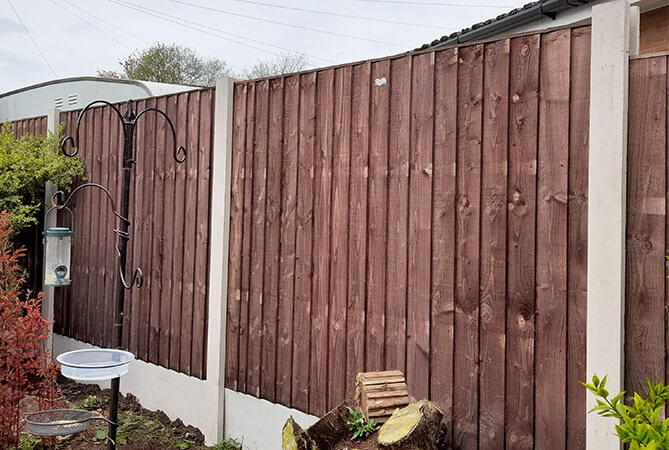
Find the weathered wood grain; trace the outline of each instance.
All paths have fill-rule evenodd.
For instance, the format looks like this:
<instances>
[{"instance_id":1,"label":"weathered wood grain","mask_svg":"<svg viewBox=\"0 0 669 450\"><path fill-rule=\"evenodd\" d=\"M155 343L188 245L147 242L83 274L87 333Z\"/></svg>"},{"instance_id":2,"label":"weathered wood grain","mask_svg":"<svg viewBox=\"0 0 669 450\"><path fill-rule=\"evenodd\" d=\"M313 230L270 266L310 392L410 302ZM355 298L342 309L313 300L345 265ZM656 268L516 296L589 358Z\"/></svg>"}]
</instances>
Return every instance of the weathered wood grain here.
<instances>
[{"instance_id":1,"label":"weathered wood grain","mask_svg":"<svg viewBox=\"0 0 669 450\"><path fill-rule=\"evenodd\" d=\"M444 422L447 426L446 440L449 446L452 440L454 317L455 223L456 176L457 93L458 49L452 49L435 54L434 128L434 149L432 203L432 253L431 310L430 337L432 345L430 349L430 398L438 403L444 414Z\"/></svg>"},{"instance_id":2,"label":"weathered wood grain","mask_svg":"<svg viewBox=\"0 0 669 450\"><path fill-rule=\"evenodd\" d=\"M384 60L371 64L371 99L369 124L370 130L368 195L367 252L368 257L367 270L367 299L365 345L365 371L376 371L385 369L385 326L387 245L386 240L387 230L388 141L389 84L376 85L375 80L390 76L390 61Z\"/></svg>"},{"instance_id":3,"label":"weathered wood grain","mask_svg":"<svg viewBox=\"0 0 669 450\"><path fill-rule=\"evenodd\" d=\"M427 398L429 394L429 365L430 343L429 335L431 275L431 214L433 138L434 64L434 53L429 53L413 57L412 76L412 110L410 127L411 141L409 164L409 203L407 305L407 363L406 374L410 393L417 398Z\"/></svg>"},{"instance_id":4,"label":"weathered wood grain","mask_svg":"<svg viewBox=\"0 0 669 450\"><path fill-rule=\"evenodd\" d=\"M284 405L291 405L293 341L293 305L295 290L296 238L296 210L298 167L298 138L300 87L299 83L300 79L299 75L294 75L285 78L283 84L284 93L283 100L283 134L281 188L280 259L277 346L276 401Z\"/></svg>"},{"instance_id":5,"label":"weathered wood grain","mask_svg":"<svg viewBox=\"0 0 669 450\"><path fill-rule=\"evenodd\" d=\"M484 50L483 133L481 171L481 196L480 329L479 358L480 362L479 383L480 395L479 412L479 447L487 449L504 449L505 423L505 391L506 301L506 258L508 146L509 60L510 40L503 40L485 45Z\"/></svg>"},{"instance_id":6,"label":"weathered wood grain","mask_svg":"<svg viewBox=\"0 0 669 450\"><path fill-rule=\"evenodd\" d=\"M262 347L261 364L261 397L275 402L276 382L276 366L277 332L279 276L281 201L282 150L281 145L283 137L283 79L270 80L269 93L269 118L268 141L266 213L265 222L265 251L263 297Z\"/></svg>"},{"instance_id":7,"label":"weathered wood grain","mask_svg":"<svg viewBox=\"0 0 669 450\"><path fill-rule=\"evenodd\" d=\"M590 94L590 43L591 35L589 26L572 30L571 47L570 139L569 148L568 247L568 259L567 364L567 449L585 449L586 393L580 382L587 379L586 368L586 319L587 297L587 205L588 183L588 157Z\"/></svg>"},{"instance_id":8,"label":"weathered wood grain","mask_svg":"<svg viewBox=\"0 0 669 450\"><path fill-rule=\"evenodd\" d=\"M388 202L389 208L387 214L388 225L387 272L386 325L385 346L386 368L406 371L407 261L408 191L409 183L409 155L410 137L409 128L411 105L411 82L412 60L411 55L391 61L389 81L390 85L388 161Z\"/></svg>"},{"instance_id":9,"label":"weathered wood grain","mask_svg":"<svg viewBox=\"0 0 669 450\"><path fill-rule=\"evenodd\" d=\"M366 302L366 276L367 208L368 163L369 159L369 129L368 125L370 109L371 67L369 63L353 66L351 118L351 150L349 198L349 229L348 252L349 267L348 274L347 323L346 331L347 335L346 384L346 392L353 392L355 385L355 374L364 371L365 353L364 347Z\"/></svg>"},{"instance_id":10,"label":"weathered wood grain","mask_svg":"<svg viewBox=\"0 0 669 450\"><path fill-rule=\"evenodd\" d=\"M536 181L538 113L539 67L540 35L511 39L510 55L509 116L509 136L507 212L507 222L506 353L506 399L505 403L506 431L505 439L507 448L528 450L533 448L534 398L535 254Z\"/></svg>"},{"instance_id":11,"label":"weathered wood grain","mask_svg":"<svg viewBox=\"0 0 669 450\"><path fill-rule=\"evenodd\" d=\"M236 391L239 356L240 349L239 344L240 317L242 262L242 243L243 239L242 226L244 198L244 186L246 122L247 113L246 108L246 98L247 84L237 84L234 88L233 106L235 112L233 120L231 183L231 210L229 240L227 309L226 314L226 375L225 386Z\"/></svg>"},{"instance_id":12,"label":"weathered wood grain","mask_svg":"<svg viewBox=\"0 0 669 450\"><path fill-rule=\"evenodd\" d=\"M304 411L308 410L309 402L310 369L309 364L310 342L312 271L312 253L314 170L315 149L314 144L316 105L316 74L307 74L300 77L299 133L298 150L298 159L296 221L295 293L293 315L293 359L292 374L293 378L292 393L292 406Z\"/></svg>"},{"instance_id":13,"label":"weathered wood grain","mask_svg":"<svg viewBox=\"0 0 669 450\"><path fill-rule=\"evenodd\" d=\"M646 380L665 380L665 368L665 278L664 258L666 251L667 136L667 57L659 57L630 61L630 83L628 143L628 176L626 265L627 269L626 285L625 350L625 389L628 393L637 392L647 393Z\"/></svg>"},{"instance_id":14,"label":"weathered wood grain","mask_svg":"<svg viewBox=\"0 0 669 450\"><path fill-rule=\"evenodd\" d=\"M347 283L349 266L348 253L349 209L349 183L351 148L351 94L352 70L349 66L335 70L334 89L334 106L332 204L332 226L331 249L329 341L328 358L328 409L332 408L346 396L346 367L345 363L347 350L346 343Z\"/></svg>"},{"instance_id":15,"label":"weathered wood grain","mask_svg":"<svg viewBox=\"0 0 669 450\"><path fill-rule=\"evenodd\" d=\"M541 36L538 153L536 271L536 282L535 423L535 446L541 448L563 448L566 442L566 370L567 350L566 346L567 306L567 218L569 125L570 63L570 30L559 30Z\"/></svg>"},{"instance_id":16,"label":"weathered wood grain","mask_svg":"<svg viewBox=\"0 0 669 450\"><path fill-rule=\"evenodd\" d=\"M459 48L458 87L457 160L457 187L456 224L455 313L453 397L453 446L463 448L476 448L478 444L478 433L479 309L479 277L481 160L483 73L483 45Z\"/></svg>"}]
</instances>

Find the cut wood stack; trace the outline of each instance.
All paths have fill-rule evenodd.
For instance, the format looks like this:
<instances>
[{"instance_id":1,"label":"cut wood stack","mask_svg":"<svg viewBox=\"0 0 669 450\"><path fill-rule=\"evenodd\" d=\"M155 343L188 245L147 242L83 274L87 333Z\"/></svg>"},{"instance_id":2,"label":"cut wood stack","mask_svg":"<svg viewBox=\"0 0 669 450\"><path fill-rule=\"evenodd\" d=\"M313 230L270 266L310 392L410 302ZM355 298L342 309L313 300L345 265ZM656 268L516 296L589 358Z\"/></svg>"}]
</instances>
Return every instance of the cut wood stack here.
<instances>
[{"instance_id":1,"label":"cut wood stack","mask_svg":"<svg viewBox=\"0 0 669 450\"><path fill-rule=\"evenodd\" d=\"M383 424L392 414L395 409L408 405L410 401L405 378L402 372L398 370L360 373L356 376L356 401L362 412L366 421L372 420L377 423Z\"/></svg>"}]
</instances>

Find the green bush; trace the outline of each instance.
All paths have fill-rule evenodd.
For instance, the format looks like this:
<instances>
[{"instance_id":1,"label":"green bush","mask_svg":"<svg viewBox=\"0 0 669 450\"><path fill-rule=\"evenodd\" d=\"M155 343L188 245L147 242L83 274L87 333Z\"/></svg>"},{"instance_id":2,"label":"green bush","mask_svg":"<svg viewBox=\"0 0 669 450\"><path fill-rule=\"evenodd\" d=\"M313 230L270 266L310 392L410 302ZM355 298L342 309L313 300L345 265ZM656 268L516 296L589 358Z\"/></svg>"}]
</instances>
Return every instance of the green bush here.
<instances>
[{"instance_id":1,"label":"green bush","mask_svg":"<svg viewBox=\"0 0 669 450\"><path fill-rule=\"evenodd\" d=\"M242 444L236 439L229 438L218 442L213 448L213 450L242 450Z\"/></svg>"},{"instance_id":2,"label":"green bush","mask_svg":"<svg viewBox=\"0 0 669 450\"><path fill-rule=\"evenodd\" d=\"M378 424L371 420L369 422L365 421L362 413L360 410L351 408L347 406L347 409L351 417L346 423L348 430L353 433L352 438L354 440L366 437L377 429Z\"/></svg>"},{"instance_id":3,"label":"green bush","mask_svg":"<svg viewBox=\"0 0 669 450\"><path fill-rule=\"evenodd\" d=\"M600 380L595 374L591 383L581 383L597 397L596 404L590 411L604 417L612 417L617 419L621 422L615 426L616 434L620 439L622 443L628 444L630 450L669 450L669 419L661 420L660 415L669 397L669 387L661 383L654 385L648 380L649 394L647 399L635 392L632 407L620 402L626 392L622 391L609 400L610 393L605 388L607 376Z\"/></svg>"},{"instance_id":4,"label":"green bush","mask_svg":"<svg viewBox=\"0 0 669 450\"><path fill-rule=\"evenodd\" d=\"M0 130L0 211L7 211L10 215L12 231L16 232L29 225L37 223L37 216L40 212L44 196L44 186L47 181L51 181L62 189L68 186L78 177L84 176L84 166L79 160L59 154L59 147L58 134L51 134L47 137L36 137L29 134L17 139L6 123Z\"/></svg>"}]
</instances>

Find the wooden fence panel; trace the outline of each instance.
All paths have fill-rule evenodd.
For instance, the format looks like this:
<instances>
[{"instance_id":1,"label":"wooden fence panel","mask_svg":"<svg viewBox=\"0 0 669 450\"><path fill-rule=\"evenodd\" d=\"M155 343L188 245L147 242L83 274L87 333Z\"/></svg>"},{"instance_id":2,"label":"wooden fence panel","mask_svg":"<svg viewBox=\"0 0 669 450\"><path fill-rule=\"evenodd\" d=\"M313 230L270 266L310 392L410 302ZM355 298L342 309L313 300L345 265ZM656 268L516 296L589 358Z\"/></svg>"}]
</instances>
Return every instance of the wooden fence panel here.
<instances>
[{"instance_id":1,"label":"wooden fence panel","mask_svg":"<svg viewBox=\"0 0 669 450\"><path fill-rule=\"evenodd\" d=\"M665 268L664 257L667 253L667 225L666 221L667 183L667 56L630 61L630 85L628 143L628 195L627 199L626 298L625 390L630 394L634 392L647 393L647 379L654 383L666 380L665 357L666 313Z\"/></svg>"},{"instance_id":2,"label":"wooden fence panel","mask_svg":"<svg viewBox=\"0 0 669 450\"><path fill-rule=\"evenodd\" d=\"M237 83L234 108L235 145L247 149L233 151L233 180L244 180L245 189L233 187L231 223L235 232L229 260L241 263L230 270L231 293L228 298L228 328L234 332L227 354L227 387L318 415L353 393L355 373L365 370L398 369L406 373L411 396L431 398L442 406L452 448L567 448L583 448L585 397L576 382L584 378L588 113L589 81L589 26L504 39L496 42L412 53L338 67ZM265 102L267 82L283 92L283 108L269 106L270 119L251 116L268 110L250 102ZM272 125L283 127L282 158L274 158L271 143L276 135ZM261 326L257 326L253 292L264 292ZM260 207L263 202L265 227L251 226L249 215ZM275 205L281 205L279 232L273 218ZM260 392L249 372L262 374ZM281 184L265 172L281 173ZM256 195L264 185L266 198Z\"/></svg>"},{"instance_id":3,"label":"wooden fence panel","mask_svg":"<svg viewBox=\"0 0 669 450\"><path fill-rule=\"evenodd\" d=\"M173 160L173 141L169 127L161 118L150 113L141 117L136 130L134 181L131 187L130 236L126 277L138 266L144 273L144 285L127 292L123 345L141 359L201 378L205 377L206 351L207 292L210 179L214 90L209 89L138 101L137 108L158 107L167 112L176 127L178 145L185 144L188 152L187 162L181 166ZM115 248L117 238L112 230L120 224L110 211L107 198L99 191L83 190L73 202L75 236L72 249L72 286L56 289L54 330L58 333L100 346L111 346L113 314L118 270ZM87 112L82 121L80 139L80 158L86 165L86 181L99 183L108 187L119 208L123 133L110 107L99 107ZM73 135L79 110L60 114L66 134ZM123 112L126 105L119 105Z\"/></svg>"}]
</instances>

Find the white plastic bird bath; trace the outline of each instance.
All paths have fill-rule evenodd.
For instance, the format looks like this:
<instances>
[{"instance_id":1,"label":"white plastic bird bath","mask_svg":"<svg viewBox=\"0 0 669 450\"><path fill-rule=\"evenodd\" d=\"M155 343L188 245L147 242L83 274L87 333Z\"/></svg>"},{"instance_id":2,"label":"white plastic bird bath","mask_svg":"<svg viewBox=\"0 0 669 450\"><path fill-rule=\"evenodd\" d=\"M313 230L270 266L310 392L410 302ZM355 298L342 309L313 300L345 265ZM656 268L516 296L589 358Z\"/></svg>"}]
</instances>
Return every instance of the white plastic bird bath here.
<instances>
[{"instance_id":1,"label":"white plastic bird bath","mask_svg":"<svg viewBox=\"0 0 669 450\"><path fill-rule=\"evenodd\" d=\"M119 377L126 374L129 368L129 363L134 359L134 355L127 351L112 349L86 349L67 352L57 356L56 360L61 366L61 371L62 375L73 380L84 381L95 381L108 380Z\"/></svg>"}]
</instances>

